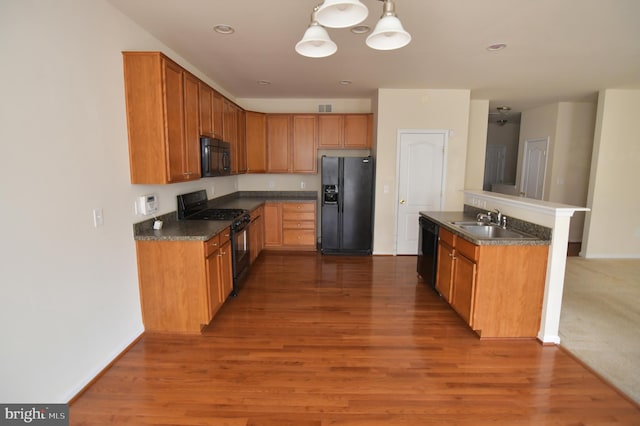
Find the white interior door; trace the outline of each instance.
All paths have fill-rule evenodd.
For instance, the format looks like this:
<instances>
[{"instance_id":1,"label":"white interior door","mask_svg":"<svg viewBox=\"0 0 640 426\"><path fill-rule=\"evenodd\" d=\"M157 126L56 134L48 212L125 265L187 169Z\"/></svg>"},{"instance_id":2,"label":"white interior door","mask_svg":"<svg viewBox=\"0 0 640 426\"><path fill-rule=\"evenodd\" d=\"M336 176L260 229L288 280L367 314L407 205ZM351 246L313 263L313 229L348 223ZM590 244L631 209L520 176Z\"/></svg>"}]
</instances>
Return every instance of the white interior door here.
<instances>
[{"instance_id":1,"label":"white interior door","mask_svg":"<svg viewBox=\"0 0 640 426\"><path fill-rule=\"evenodd\" d=\"M484 181L483 189L491 192L492 184L497 183L504 183L504 176L506 153L506 145L487 145L486 151Z\"/></svg>"},{"instance_id":2,"label":"white interior door","mask_svg":"<svg viewBox=\"0 0 640 426\"><path fill-rule=\"evenodd\" d=\"M546 138L526 140L525 145L523 163L524 164L522 178L521 191L525 197L542 200L543 198L545 176L546 174L546 163L549 139L548 137Z\"/></svg>"},{"instance_id":3,"label":"white interior door","mask_svg":"<svg viewBox=\"0 0 640 426\"><path fill-rule=\"evenodd\" d=\"M448 131L399 131L398 180L396 254L416 255L418 250L418 237L419 233L418 218L420 211L442 211L443 201L445 165L445 154Z\"/></svg>"}]
</instances>

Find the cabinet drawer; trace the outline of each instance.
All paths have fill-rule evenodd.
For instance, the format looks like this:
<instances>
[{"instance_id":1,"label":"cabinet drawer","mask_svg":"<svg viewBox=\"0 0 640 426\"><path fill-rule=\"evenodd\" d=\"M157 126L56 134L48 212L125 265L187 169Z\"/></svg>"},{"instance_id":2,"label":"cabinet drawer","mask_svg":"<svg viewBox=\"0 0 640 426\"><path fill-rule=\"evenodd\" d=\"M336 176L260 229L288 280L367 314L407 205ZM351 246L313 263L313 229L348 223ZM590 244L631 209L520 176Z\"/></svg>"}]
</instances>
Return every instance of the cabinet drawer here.
<instances>
[{"instance_id":1,"label":"cabinet drawer","mask_svg":"<svg viewBox=\"0 0 640 426\"><path fill-rule=\"evenodd\" d=\"M219 234L210 239L204 242L205 248L205 257L209 256L219 248L220 244Z\"/></svg>"},{"instance_id":2,"label":"cabinet drawer","mask_svg":"<svg viewBox=\"0 0 640 426\"><path fill-rule=\"evenodd\" d=\"M315 212L315 203L309 202L307 203L283 203L282 205L283 213L292 212Z\"/></svg>"},{"instance_id":3,"label":"cabinet drawer","mask_svg":"<svg viewBox=\"0 0 640 426\"><path fill-rule=\"evenodd\" d=\"M311 230L315 229L315 222L313 221L299 221L285 220L287 221L283 221L283 229L304 229Z\"/></svg>"},{"instance_id":4,"label":"cabinet drawer","mask_svg":"<svg viewBox=\"0 0 640 426\"><path fill-rule=\"evenodd\" d=\"M302 211L298 212L283 211L283 221L308 221L312 222L315 221L315 212L306 212Z\"/></svg>"},{"instance_id":5,"label":"cabinet drawer","mask_svg":"<svg viewBox=\"0 0 640 426\"><path fill-rule=\"evenodd\" d=\"M285 229L283 232L283 244L289 246L301 245L304 246L314 246L316 242L316 235L314 230L310 230Z\"/></svg>"},{"instance_id":6,"label":"cabinet drawer","mask_svg":"<svg viewBox=\"0 0 640 426\"><path fill-rule=\"evenodd\" d=\"M443 241L451 247L453 247L454 243L455 235L452 233L446 230L441 227L439 231L439 240Z\"/></svg>"},{"instance_id":7,"label":"cabinet drawer","mask_svg":"<svg viewBox=\"0 0 640 426\"><path fill-rule=\"evenodd\" d=\"M219 242L220 246L224 245L226 242L230 240L230 228L228 227L218 234L220 240Z\"/></svg>"},{"instance_id":8,"label":"cabinet drawer","mask_svg":"<svg viewBox=\"0 0 640 426\"><path fill-rule=\"evenodd\" d=\"M455 244L455 250L469 259L477 262L478 256L478 249L479 247L470 242L467 241L461 238L457 238Z\"/></svg>"}]
</instances>

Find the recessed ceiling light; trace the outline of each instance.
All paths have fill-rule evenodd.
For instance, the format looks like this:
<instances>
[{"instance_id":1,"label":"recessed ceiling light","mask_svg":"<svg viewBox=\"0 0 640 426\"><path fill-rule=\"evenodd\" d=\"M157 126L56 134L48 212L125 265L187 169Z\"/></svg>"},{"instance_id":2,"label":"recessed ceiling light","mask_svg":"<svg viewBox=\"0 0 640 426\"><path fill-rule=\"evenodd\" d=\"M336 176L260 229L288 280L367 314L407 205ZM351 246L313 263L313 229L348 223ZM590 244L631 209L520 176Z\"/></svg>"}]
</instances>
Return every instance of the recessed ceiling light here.
<instances>
[{"instance_id":1,"label":"recessed ceiling light","mask_svg":"<svg viewBox=\"0 0 640 426\"><path fill-rule=\"evenodd\" d=\"M267 86L265 85L270 85L271 83L271 81L267 80L258 80L257 83L258 85Z\"/></svg>"},{"instance_id":2,"label":"recessed ceiling light","mask_svg":"<svg viewBox=\"0 0 640 426\"><path fill-rule=\"evenodd\" d=\"M235 30L232 26L224 24L218 24L213 27L214 31L218 33L227 35L235 32Z\"/></svg>"},{"instance_id":3,"label":"recessed ceiling light","mask_svg":"<svg viewBox=\"0 0 640 426\"><path fill-rule=\"evenodd\" d=\"M350 80L341 80L339 83L342 85L348 85L352 84L352 81Z\"/></svg>"},{"instance_id":4,"label":"recessed ceiling light","mask_svg":"<svg viewBox=\"0 0 640 426\"><path fill-rule=\"evenodd\" d=\"M504 43L497 43L491 45L486 48L489 51L499 51L504 49L508 46Z\"/></svg>"},{"instance_id":5,"label":"recessed ceiling light","mask_svg":"<svg viewBox=\"0 0 640 426\"><path fill-rule=\"evenodd\" d=\"M511 107L509 106L500 106L496 107L496 110L501 113L508 113L511 109Z\"/></svg>"},{"instance_id":6,"label":"recessed ceiling light","mask_svg":"<svg viewBox=\"0 0 640 426\"><path fill-rule=\"evenodd\" d=\"M356 34L364 34L368 33L371 29L369 26L365 25L359 25L357 26L353 27L349 30L353 33Z\"/></svg>"}]
</instances>

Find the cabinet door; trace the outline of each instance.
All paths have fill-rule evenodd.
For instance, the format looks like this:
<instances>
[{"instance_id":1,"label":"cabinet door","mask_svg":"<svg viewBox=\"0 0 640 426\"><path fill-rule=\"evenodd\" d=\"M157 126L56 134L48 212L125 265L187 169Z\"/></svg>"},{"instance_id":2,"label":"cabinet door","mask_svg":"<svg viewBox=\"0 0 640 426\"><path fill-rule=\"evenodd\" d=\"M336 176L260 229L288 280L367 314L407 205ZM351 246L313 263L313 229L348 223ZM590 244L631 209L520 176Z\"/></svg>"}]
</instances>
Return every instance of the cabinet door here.
<instances>
[{"instance_id":1,"label":"cabinet door","mask_svg":"<svg viewBox=\"0 0 640 426\"><path fill-rule=\"evenodd\" d=\"M267 169L266 144L266 114L247 111L245 116L247 155L247 173L265 173Z\"/></svg>"},{"instance_id":2,"label":"cabinet door","mask_svg":"<svg viewBox=\"0 0 640 426\"><path fill-rule=\"evenodd\" d=\"M162 62L163 68L163 73L165 104L165 117L167 133L167 166L168 181L172 182L185 181L184 139L185 135L183 109L183 71L181 67L171 61L167 60L163 58Z\"/></svg>"},{"instance_id":3,"label":"cabinet door","mask_svg":"<svg viewBox=\"0 0 640 426\"><path fill-rule=\"evenodd\" d=\"M362 149L366 149L371 147L372 129L372 114L345 114L344 133L344 148L353 149L359 148Z\"/></svg>"},{"instance_id":4,"label":"cabinet door","mask_svg":"<svg viewBox=\"0 0 640 426\"><path fill-rule=\"evenodd\" d=\"M264 243L265 247L277 247L282 245L282 205L279 203L266 203L264 209Z\"/></svg>"},{"instance_id":5,"label":"cabinet door","mask_svg":"<svg viewBox=\"0 0 640 426\"><path fill-rule=\"evenodd\" d=\"M455 256L453 286L451 305L465 321L468 324L473 327L472 319L474 304L474 296L476 281L476 264L475 262L456 252Z\"/></svg>"},{"instance_id":6,"label":"cabinet door","mask_svg":"<svg viewBox=\"0 0 640 426\"><path fill-rule=\"evenodd\" d=\"M206 136L213 137L213 90L209 86L202 82L199 82L199 104L200 126L200 134Z\"/></svg>"},{"instance_id":7,"label":"cabinet door","mask_svg":"<svg viewBox=\"0 0 640 426\"><path fill-rule=\"evenodd\" d=\"M340 114L336 115L318 115L318 147L331 149L334 148L342 148L344 137L344 116Z\"/></svg>"},{"instance_id":8,"label":"cabinet door","mask_svg":"<svg viewBox=\"0 0 640 426\"><path fill-rule=\"evenodd\" d=\"M238 165L238 173L247 173L247 156L246 133L246 115L245 111L238 107L236 107L237 111L238 121L237 151Z\"/></svg>"},{"instance_id":9,"label":"cabinet door","mask_svg":"<svg viewBox=\"0 0 640 426\"><path fill-rule=\"evenodd\" d=\"M223 121L224 103L224 99L222 95L218 92L214 90L213 93L212 107L212 111L213 117L212 116L213 133L214 137L222 139L223 137Z\"/></svg>"},{"instance_id":10,"label":"cabinet door","mask_svg":"<svg viewBox=\"0 0 640 426\"><path fill-rule=\"evenodd\" d=\"M437 268L436 289L448 303L451 303L452 295L452 290L454 261L454 253L452 247L442 241L439 241L438 246Z\"/></svg>"},{"instance_id":11,"label":"cabinet door","mask_svg":"<svg viewBox=\"0 0 640 426\"><path fill-rule=\"evenodd\" d=\"M239 161L240 157L238 141L238 108L228 100L224 98L223 103L224 103L223 126L223 140L230 143L231 169L231 174L237 174L239 169Z\"/></svg>"},{"instance_id":12,"label":"cabinet door","mask_svg":"<svg viewBox=\"0 0 640 426\"><path fill-rule=\"evenodd\" d=\"M208 296L209 316L208 321L210 322L223 303L220 296L221 294L221 270L220 253L218 249L215 252L209 255L206 260L207 281L208 287Z\"/></svg>"},{"instance_id":13,"label":"cabinet door","mask_svg":"<svg viewBox=\"0 0 640 426\"><path fill-rule=\"evenodd\" d=\"M282 115L272 115L268 114L266 118L267 128L267 172L281 173L285 173L289 171L290 144L291 132L291 116L286 114Z\"/></svg>"},{"instance_id":14,"label":"cabinet door","mask_svg":"<svg viewBox=\"0 0 640 426\"><path fill-rule=\"evenodd\" d=\"M263 247L263 232L264 227L263 223L263 214L264 208L261 206L253 211L251 214L252 221L249 229L250 249L250 263L252 263L256 260L260 253Z\"/></svg>"},{"instance_id":15,"label":"cabinet door","mask_svg":"<svg viewBox=\"0 0 640 426\"><path fill-rule=\"evenodd\" d=\"M221 303L224 303L233 290L232 254L232 250L231 243L228 239L224 244L221 245L219 258L220 260L220 269L221 283L220 287L221 291L220 296Z\"/></svg>"},{"instance_id":16,"label":"cabinet door","mask_svg":"<svg viewBox=\"0 0 640 426\"><path fill-rule=\"evenodd\" d=\"M184 118L185 128L184 151L184 172L186 180L192 180L201 178L200 165L200 145L199 138L200 134L199 115L199 82L197 78L184 71Z\"/></svg>"},{"instance_id":17,"label":"cabinet door","mask_svg":"<svg viewBox=\"0 0 640 426\"><path fill-rule=\"evenodd\" d=\"M292 119L293 133L291 149L292 153L292 160L291 171L295 173L316 173L317 169L316 152L317 128L317 119L315 115L294 115Z\"/></svg>"}]
</instances>

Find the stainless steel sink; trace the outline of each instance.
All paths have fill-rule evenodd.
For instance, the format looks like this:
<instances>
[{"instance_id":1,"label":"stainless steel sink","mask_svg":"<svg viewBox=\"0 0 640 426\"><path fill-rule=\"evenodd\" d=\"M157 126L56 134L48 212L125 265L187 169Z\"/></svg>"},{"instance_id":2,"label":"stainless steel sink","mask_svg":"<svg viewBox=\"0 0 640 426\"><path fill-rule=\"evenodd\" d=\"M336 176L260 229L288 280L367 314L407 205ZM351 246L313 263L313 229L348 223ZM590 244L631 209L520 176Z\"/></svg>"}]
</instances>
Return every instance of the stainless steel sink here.
<instances>
[{"instance_id":1,"label":"stainless steel sink","mask_svg":"<svg viewBox=\"0 0 640 426\"><path fill-rule=\"evenodd\" d=\"M482 238L525 239L534 239L535 237L512 230L504 229L495 225L485 224L479 224L475 223L470 225L463 225L460 223L455 224L464 230L474 235Z\"/></svg>"}]
</instances>

